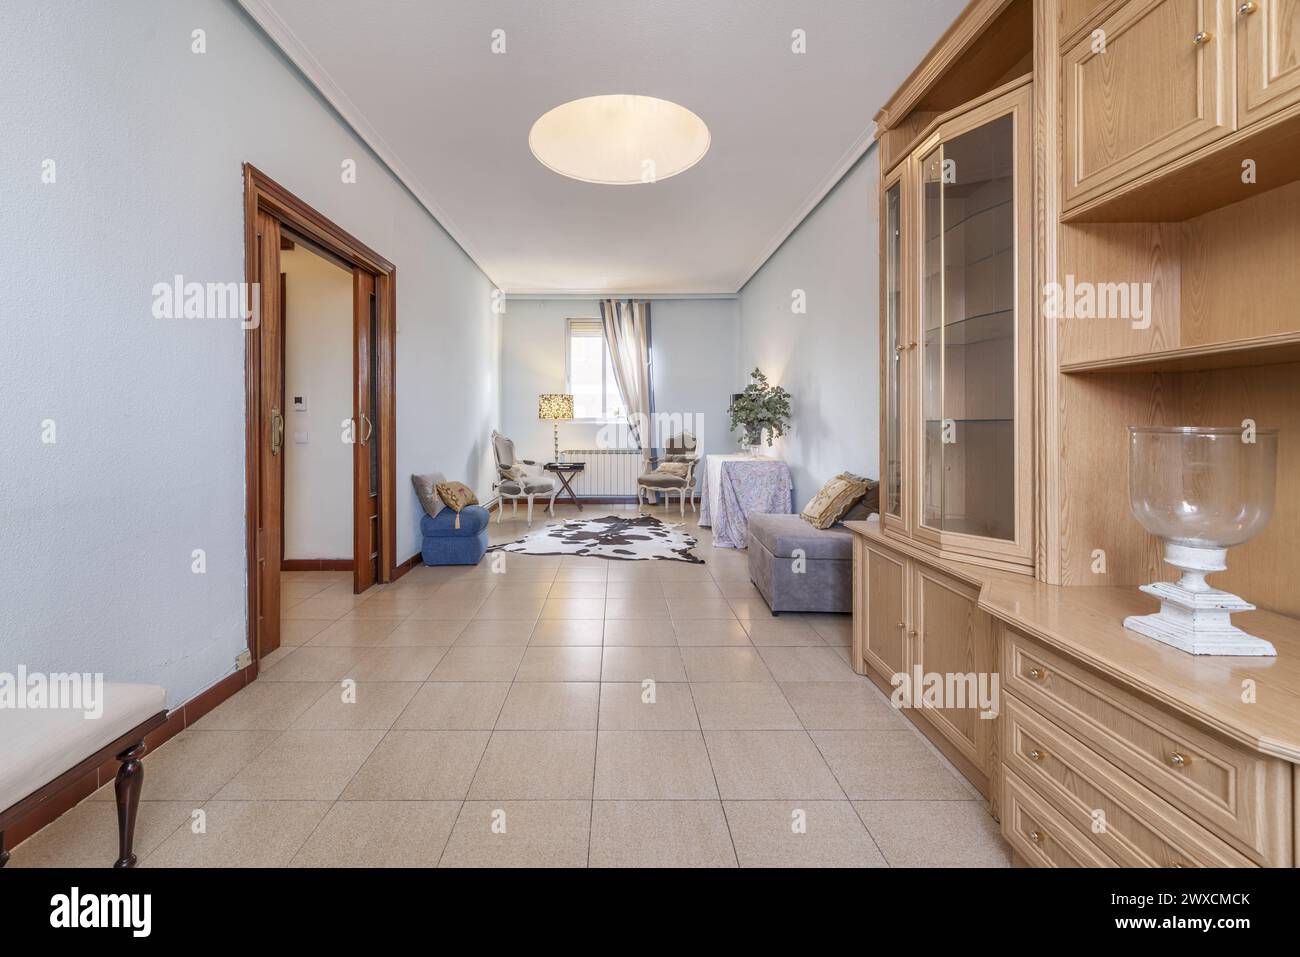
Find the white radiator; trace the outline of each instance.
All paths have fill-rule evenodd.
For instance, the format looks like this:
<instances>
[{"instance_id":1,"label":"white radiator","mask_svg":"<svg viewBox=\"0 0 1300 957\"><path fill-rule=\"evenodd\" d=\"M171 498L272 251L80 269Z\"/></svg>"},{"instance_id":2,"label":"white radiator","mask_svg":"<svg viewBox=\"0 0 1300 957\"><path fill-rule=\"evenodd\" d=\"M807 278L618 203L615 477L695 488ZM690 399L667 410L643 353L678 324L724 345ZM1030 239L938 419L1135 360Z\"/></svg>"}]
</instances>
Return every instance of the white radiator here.
<instances>
[{"instance_id":1,"label":"white radiator","mask_svg":"<svg viewBox=\"0 0 1300 957\"><path fill-rule=\"evenodd\" d=\"M636 449L568 449L562 451L561 458L564 462L586 462L586 469L569 480L578 497L611 497L636 499L636 479L641 474L642 452Z\"/></svg>"}]
</instances>

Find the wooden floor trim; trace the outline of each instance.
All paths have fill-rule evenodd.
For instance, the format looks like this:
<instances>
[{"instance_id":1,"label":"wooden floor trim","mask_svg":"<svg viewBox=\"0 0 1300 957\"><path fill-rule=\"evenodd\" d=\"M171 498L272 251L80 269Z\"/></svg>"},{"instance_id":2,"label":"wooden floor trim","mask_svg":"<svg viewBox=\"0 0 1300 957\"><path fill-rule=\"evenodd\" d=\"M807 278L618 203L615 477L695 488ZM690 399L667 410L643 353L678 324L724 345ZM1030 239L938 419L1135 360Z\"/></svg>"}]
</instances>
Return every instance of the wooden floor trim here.
<instances>
[{"instance_id":1,"label":"wooden floor trim","mask_svg":"<svg viewBox=\"0 0 1300 957\"><path fill-rule=\"evenodd\" d=\"M350 557L346 559L281 559L281 571L331 571L342 570L351 571L353 567L353 561Z\"/></svg>"},{"instance_id":2,"label":"wooden floor trim","mask_svg":"<svg viewBox=\"0 0 1300 957\"><path fill-rule=\"evenodd\" d=\"M395 582L416 566L422 564L422 556L420 552L417 553L399 564L395 567L392 581Z\"/></svg>"}]
</instances>

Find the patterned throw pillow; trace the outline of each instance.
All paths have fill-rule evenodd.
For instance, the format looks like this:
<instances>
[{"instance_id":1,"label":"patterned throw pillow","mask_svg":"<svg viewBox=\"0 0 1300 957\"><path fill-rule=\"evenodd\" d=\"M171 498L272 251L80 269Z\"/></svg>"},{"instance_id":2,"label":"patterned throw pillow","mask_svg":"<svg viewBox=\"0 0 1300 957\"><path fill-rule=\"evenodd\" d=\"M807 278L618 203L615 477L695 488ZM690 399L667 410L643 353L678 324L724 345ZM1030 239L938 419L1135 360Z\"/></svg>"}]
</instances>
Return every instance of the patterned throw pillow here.
<instances>
[{"instance_id":1,"label":"patterned throw pillow","mask_svg":"<svg viewBox=\"0 0 1300 957\"><path fill-rule=\"evenodd\" d=\"M857 521L867 521L872 514L879 512L879 484L872 480L864 497L849 508L840 518L840 522Z\"/></svg>"},{"instance_id":2,"label":"patterned throw pillow","mask_svg":"<svg viewBox=\"0 0 1300 957\"><path fill-rule=\"evenodd\" d=\"M460 512L465 507L478 504L478 500L473 491L464 484L459 482L443 482L436 486L437 494L447 507L454 509L456 513L455 528L460 529Z\"/></svg>"},{"instance_id":3,"label":"patterned throw pillow","mask_svg":"<svg viewBox=\"0 0 1300 957\"><path fill-rule=\"evenodd\" d=\"M867 488L863 481L853 481L841 475L829 480L801 512L801 517L818 529L827 529L842 517L851 506L866 494Z\"/></svg>"}]
</instances>

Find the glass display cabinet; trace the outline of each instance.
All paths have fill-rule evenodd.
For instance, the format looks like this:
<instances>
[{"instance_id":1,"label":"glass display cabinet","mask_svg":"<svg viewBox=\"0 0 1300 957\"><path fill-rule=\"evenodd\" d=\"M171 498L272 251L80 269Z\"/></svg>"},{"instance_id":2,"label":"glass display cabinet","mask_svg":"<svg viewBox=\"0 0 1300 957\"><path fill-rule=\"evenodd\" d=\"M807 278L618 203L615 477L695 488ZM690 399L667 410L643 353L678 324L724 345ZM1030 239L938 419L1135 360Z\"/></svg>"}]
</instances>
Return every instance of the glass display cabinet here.
<instances>
[{"instance_id":1,"label":"glass display cabinet","mask_svg":"<svg viewBox=\"0 0 1300 957\"><path fill-rule=\"evenodd\" d=\"M1020 567L1032 564L1032 264L1031 164L1028 90L1018 89L940 124L882 185L882 512L882 528L946 555Z\"/></svg>"}]
</instances>

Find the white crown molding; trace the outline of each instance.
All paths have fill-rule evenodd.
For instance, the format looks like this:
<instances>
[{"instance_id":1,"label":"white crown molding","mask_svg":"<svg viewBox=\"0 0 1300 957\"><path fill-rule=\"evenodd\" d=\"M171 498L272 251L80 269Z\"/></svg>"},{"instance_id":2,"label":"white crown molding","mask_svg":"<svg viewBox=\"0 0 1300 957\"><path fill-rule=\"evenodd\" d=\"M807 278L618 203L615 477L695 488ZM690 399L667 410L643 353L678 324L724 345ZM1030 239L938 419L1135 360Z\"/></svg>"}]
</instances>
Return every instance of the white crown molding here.
<instances>
[{"instance_id":1,"label":"white crown molding","mask_svg":"<svg viewBox=\"0 0 1300 957\"><path fill-rule=\"evenodd\" d=\"M608 289L530 289L526 290L506 290L506 299L709 299L735 299L738 293L644 293L630 293L626 290Z\"/></svg>"},{"instance_id":2,"label":"white crown molding","mask_svg":"<svg viewBox=\"0 0 1300 957\"><path fill-rule=\"evenodd\" d=\"M634 292L614 290L531 290L511 291L507 290L503 295L506 300L526 301L535 300L597 300L609 298L627 299L670 300L736 299L739 293L723 291L694 293L660 293Z\"/></svg>"},{"instance_id":3,"label":"white crown molding","mask_svg":"<svg viewBox=\"0 0 1300 957\"><path fill-rule=\"evenodd\" d=\"M483 265L483 258L414 174L401 160L356 105L290 28L270 6L267 0L236 0L245 11L340 115L350 128L379 158L452 239L494 285L501 286Z\"/></svg>"},{"instance_id":4,"label":"white crown molding","mask_svg":"<svg viewBox=\"0 0 1300 957\"><path fill-rule=\"evenodd\" d=\"M876 144L877 124L873 121L813 190L796 212L751 264L735 286L738 294L830 192L834 189L853 167Z\"/></svg>"}]
</instances>

